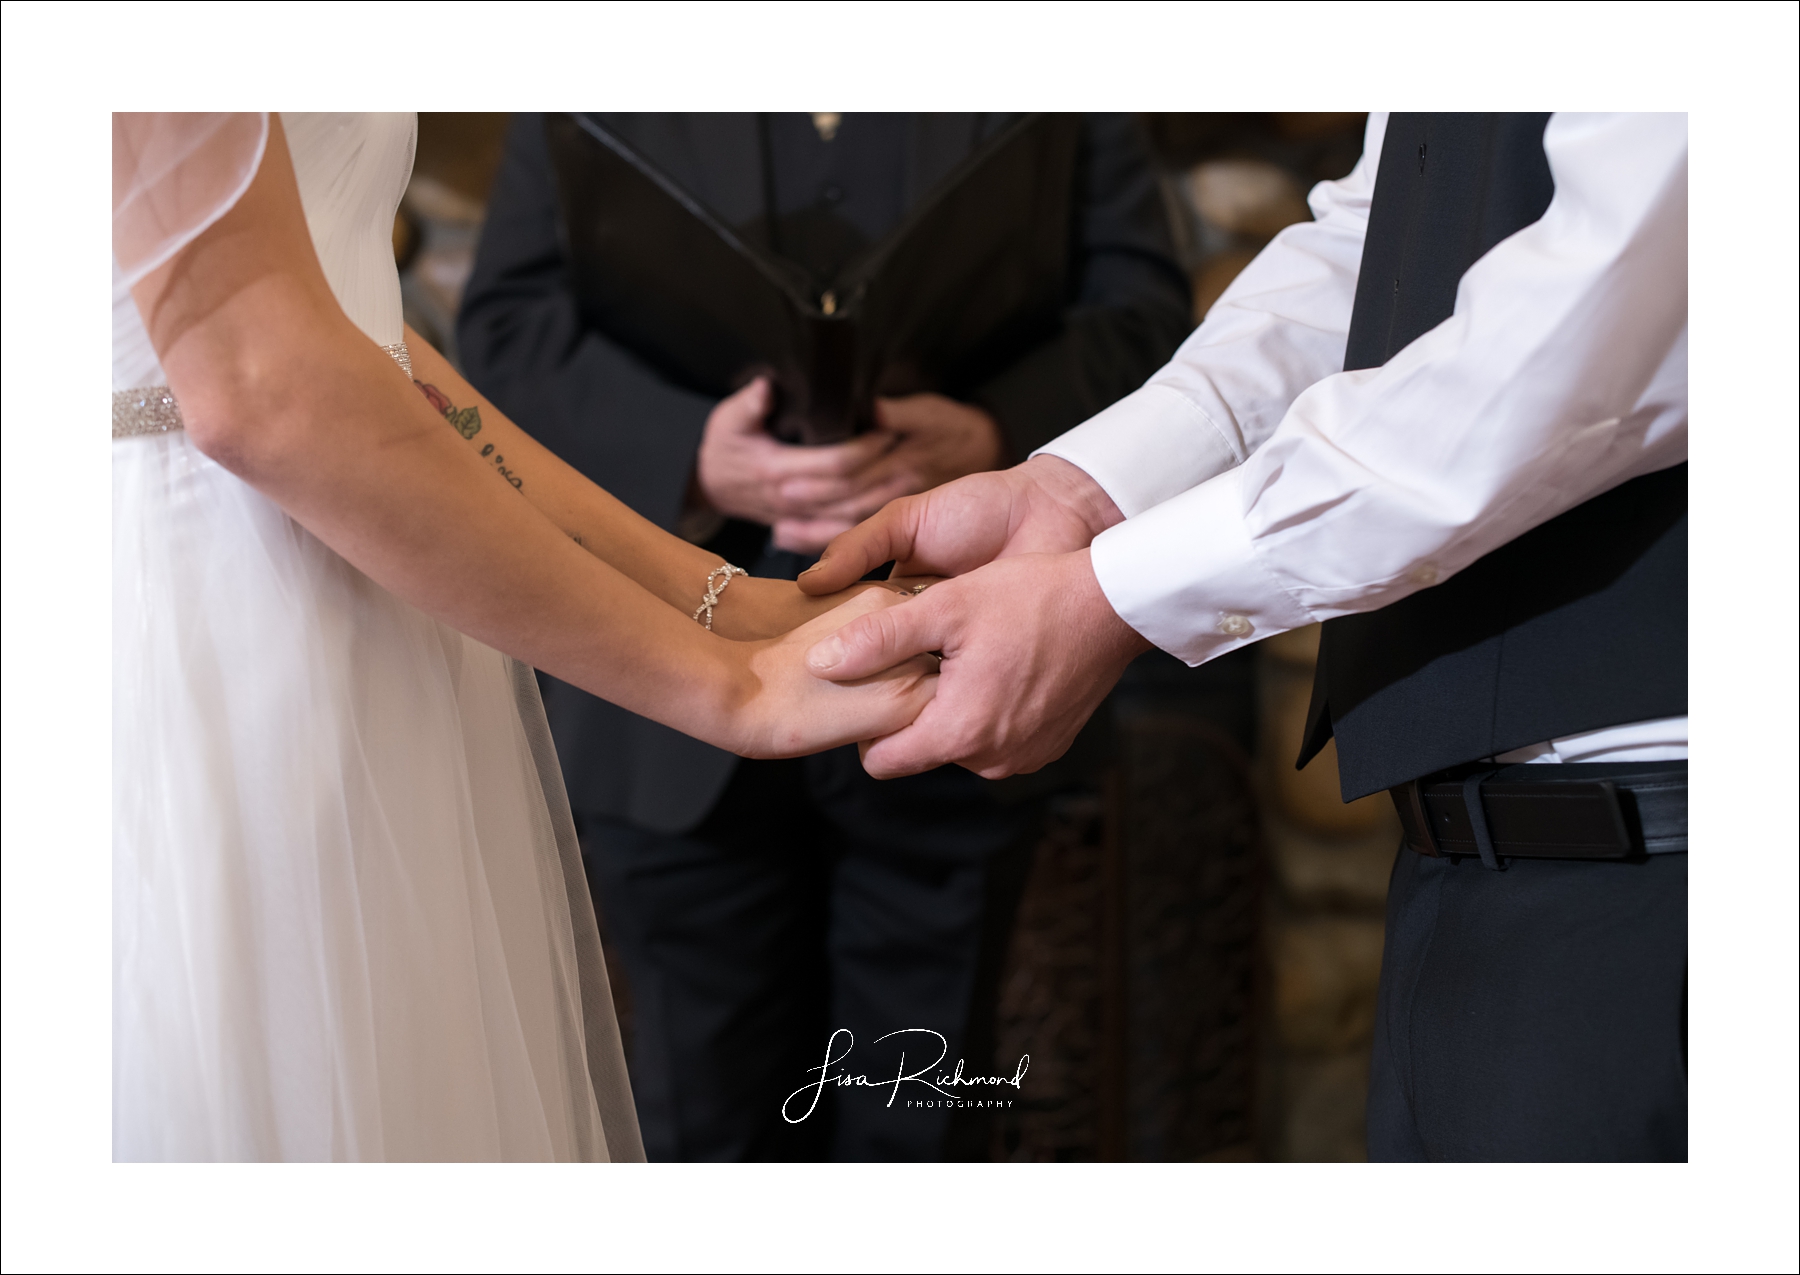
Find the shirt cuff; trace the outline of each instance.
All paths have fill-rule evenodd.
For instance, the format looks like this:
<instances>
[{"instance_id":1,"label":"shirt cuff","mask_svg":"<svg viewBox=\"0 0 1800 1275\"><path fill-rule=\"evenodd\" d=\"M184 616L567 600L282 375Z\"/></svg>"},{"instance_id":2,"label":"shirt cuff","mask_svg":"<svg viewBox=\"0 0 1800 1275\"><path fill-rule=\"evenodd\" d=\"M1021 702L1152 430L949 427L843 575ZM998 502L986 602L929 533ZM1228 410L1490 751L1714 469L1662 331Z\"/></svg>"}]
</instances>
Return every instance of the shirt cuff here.
<instances>
[{"instance_id":1,"label":"shirt cuff","mask_svg":"<svg viewBox=\"0 0 1800 1275\"><path fill-rule=\"evenodd\" d=\"M1136 391L1032 453L1054 455L1077 466L1095 480L1129 520L1240 463L1223 433L1190 398L1167 386L1153 383Z\"/></svg>"},{"instance_id":2,"label":"shirt cuff","mask_svg":"<svg viewBox=\"0 0 1800 1275\"><path fill-rule=\"evenodd\" d=\"M1242 469L1232 469L1101 533L1091 544L1091 562L1100 587L1118 615L1148 641L1193 666L1245 645L1313 622L1313 617L1275 579L1258 559L1246 528L1241 495Z\"/></svg>"}]
</instances>

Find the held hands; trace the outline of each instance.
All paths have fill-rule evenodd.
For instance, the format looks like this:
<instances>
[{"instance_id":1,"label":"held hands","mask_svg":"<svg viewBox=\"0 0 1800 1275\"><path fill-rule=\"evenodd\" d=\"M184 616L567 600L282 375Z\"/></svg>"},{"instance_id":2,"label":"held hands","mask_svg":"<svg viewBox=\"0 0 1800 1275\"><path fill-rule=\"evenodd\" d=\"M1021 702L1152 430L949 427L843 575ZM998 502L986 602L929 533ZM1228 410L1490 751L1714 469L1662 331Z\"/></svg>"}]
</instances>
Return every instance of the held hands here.
<instances>
[{"instance_id":1,"label":"held hands","mask_svg":"<svg viewBox=\"0 0 1800 1275\"><path fill-rule=\"evenodd\" d=\"M988 779L1036 770L1059 757L1129 663L1150 645L1115 614L1094 575L1087 547L1096 534L1123 519L1115 504L1083 471L1057 458L1039 457L1006 471L977 473L886 505L873 518L836 536L821 561L800 577L800 589L817 600L848 588L880 563L895 560L895 576L950 576L916 597L867 592L770 645L784 654L803 641L807 667L818 680L858 691L880 685L867 680L889 671L913 678L876 709L897 710L862 739L865 769L878 778L897 777L956 761ZM886 453L822 481L804 482L790 496L837 497L888 459ZM933 678L920 662L940 652L942 673ZM883 405L885 420L907 420L906 410ZM765 397L754 400L756 429L768 407ZM913 466L907 481L927 485L922 465ZM879 482L857 489L866 496L883 490ZM803 745L789 738L782 746L801 752Z\"/></svg>"},{"instance_id":2,"label":"held hands","mask_svg":"<svg viewBox=\"0 0 1800 1275\"><path fill-rule=\"evenodd\" d=\"M813 594L841 588L884 561L897 560L896 572L951 575L912 601L859 617L813 647L807 658L814 673L828 679L856 678L924 651L943 654L937 694L913 724L864 748L864 767L877 778L896 777L955 761L989 779L1036 770L1060 756L1130 661L1150 645L1115 614L1094 576L1087 546L1095 535L1123 518L1116 506L1083 471L1055 457L1039 457L1007 471L974 475L888 506L872 519L833 541L823 559L800 578L801 587Z\"/></svg>"},{"instance_id":3,"label":"held hands","mask_svg":"<svg viewBox=\"0 0 1800 1275\"><path fill-rule=\"evenodd\" d=\"M860 679L924 652L942 652L936 694L914 722L864 748L864 767L876 778L899 777L956 761L987 779L1033 771L1060 757L1129 663L1150 645L1115 614L1094 577L1087 548L1067 554L1018 554L934 585L916 598L862 615L810 647L807 664L820 679Z\"/></svg>"},{"instance_id":4,"label":"held hands","mask_svg":"<svg viewBox=\"0 0 1800 1275\"><path fill-rule=\"evenodd\" d=\"M734 750L745 756L772 758L798 756L853 742L878 739L910 724L928 704L937 687L936 661L924 656L892 659L865 675L846 674L828 681L809 673L805 656L810 647L847 623L875 617L906 604L910 596L877 587L860 593L836 608L782 636L758 642L730 645L744 660L747 688L735 714Z\"/></svg>"},{"instance_id":5,"label":"held hands","mask_svg":"<svg viewBox=\"0 0 1800 1275\"><path fill-rule=\"evenodd\" d=\"M876 401L877 430L840 444L812 448L783 443L768 434L764 425L771 405L771 386L762 378L716 405L706 424L695 474L700 490L719 513L771 525L776 546L796 552L815 552L889 501L992 466L999 460L1003 446L997 424L982 410L932 393Z\"/></svg>"}]
</instances>

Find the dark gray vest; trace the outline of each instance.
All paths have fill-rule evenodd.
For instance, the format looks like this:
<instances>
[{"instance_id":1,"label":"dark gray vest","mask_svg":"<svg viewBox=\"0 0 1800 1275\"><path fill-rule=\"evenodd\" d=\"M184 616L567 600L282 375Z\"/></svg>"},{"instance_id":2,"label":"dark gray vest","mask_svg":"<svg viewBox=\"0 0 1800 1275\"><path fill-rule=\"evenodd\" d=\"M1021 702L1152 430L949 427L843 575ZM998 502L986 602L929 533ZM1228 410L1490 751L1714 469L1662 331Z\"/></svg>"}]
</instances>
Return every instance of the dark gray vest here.
<instances>
[{"instance_id":1,"label":"dark gray vest","mask_svg":"<svg viewBox=\"0 0 1800 1275\"><path fill-rule=\"evenodd\" d=\"M1551 738L1622 723L1686 714L1686 463L1623 484L1528 532L1448 580L1380 610L1326 621L1300 763L1304 765L1335 735L1346 801L1455 765ZM1393 114L1383 144L1347 344L1346 371L1378 366L1452 314L1463 272L1495 244L1543 216L1554 190L1542 140L1548 114Z\"/></svg>"}]
</instances>

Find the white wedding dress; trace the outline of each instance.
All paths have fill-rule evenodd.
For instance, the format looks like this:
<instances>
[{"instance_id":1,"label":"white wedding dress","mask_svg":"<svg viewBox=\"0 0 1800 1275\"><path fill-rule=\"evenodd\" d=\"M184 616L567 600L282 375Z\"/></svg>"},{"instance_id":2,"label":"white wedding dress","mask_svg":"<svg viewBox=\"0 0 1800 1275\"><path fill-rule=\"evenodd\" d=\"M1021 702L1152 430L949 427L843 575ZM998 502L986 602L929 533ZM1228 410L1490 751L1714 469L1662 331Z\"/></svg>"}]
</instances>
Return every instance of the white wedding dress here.
<instances>
[{"instance_id":1,"label":"white wedding dress","mask_svg":"<svg viewBox=\"0 0 1800 1275\"><path fill-rule=\"evenodd\" d=\"M124 203L114 207L114 1155L119 1160L621 1160L643 1155L572 824L531 669L427 617L372 582L247 485L199 452L156 394L119 395L166 382L127 287L230 209L262 161L269 117L175 117L151 130ZM281 115L315 247L338 301L364 333L399 357L401 304L389 233L411 167L416 126L412 115Z\"/></svg>"}]
</instances>

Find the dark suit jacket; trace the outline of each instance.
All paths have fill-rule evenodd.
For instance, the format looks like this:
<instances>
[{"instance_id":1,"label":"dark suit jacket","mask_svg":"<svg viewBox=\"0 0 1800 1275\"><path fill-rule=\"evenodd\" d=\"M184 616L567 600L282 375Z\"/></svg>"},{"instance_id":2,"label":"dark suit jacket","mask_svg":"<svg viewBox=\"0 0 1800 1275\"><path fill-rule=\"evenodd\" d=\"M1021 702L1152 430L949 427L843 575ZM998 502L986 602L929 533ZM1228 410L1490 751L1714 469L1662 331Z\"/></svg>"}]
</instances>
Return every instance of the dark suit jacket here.
<instances>
[{"instance_id":1,"label":"dark suit jacket","mask_svg":"<svg viewBox=\"0 0 1800 1275\"><path fill-rule=\"evenodd\" d=\"M555 182L540 116L525 114L514 119L456 332L469 379L527 431L641 514L671 530L680 516L703 426L715 401L673 384L581 319L560 242ZM1191 326L1187 283L1176 262L1164 206L1145 142L1133 117L1093 115L1085 118L1071 224L1072 288L1060 330L1008 366L994 368L971 397L999 421L1014 461L1138 387L1167 360ZM735 757L546 678L546 704L575 808L668 833L688 831L706 815L732 773ZM603 117L662 169L733 225L748 226L766 213L761 131L752 115L666 114ZM907 118L905 143L895 151L902 202L908 207L1009 116L918 113ZM790 575L805 563L745 539L747 524L735 524L719 547L762 575Z\"/></svg>"}]
</instances>

